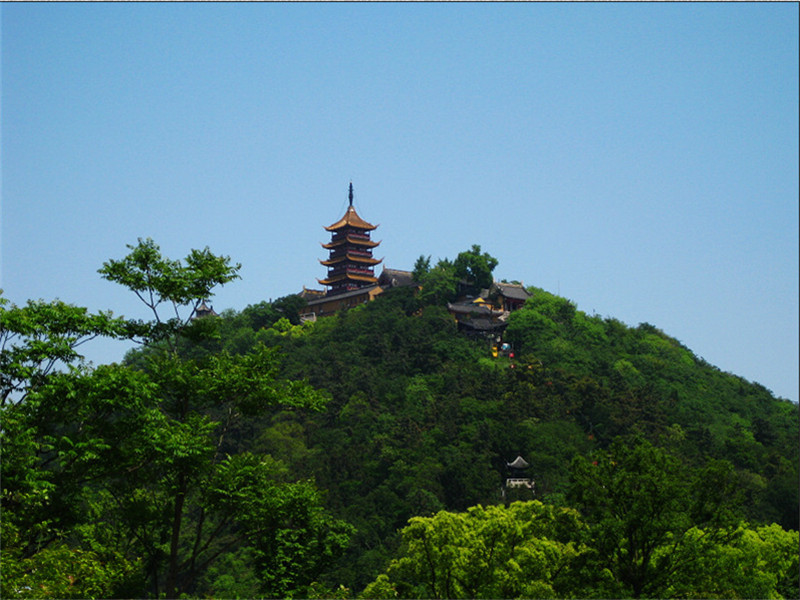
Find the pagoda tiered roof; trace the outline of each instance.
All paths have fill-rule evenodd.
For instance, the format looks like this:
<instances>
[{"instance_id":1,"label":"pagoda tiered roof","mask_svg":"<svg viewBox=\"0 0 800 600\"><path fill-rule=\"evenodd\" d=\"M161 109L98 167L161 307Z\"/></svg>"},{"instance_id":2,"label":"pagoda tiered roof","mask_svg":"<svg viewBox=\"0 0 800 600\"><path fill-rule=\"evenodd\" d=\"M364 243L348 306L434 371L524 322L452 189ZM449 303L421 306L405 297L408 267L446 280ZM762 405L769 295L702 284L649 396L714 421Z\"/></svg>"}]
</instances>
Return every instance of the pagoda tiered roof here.
<instances>
[{"instance_id":1,"label":"pagoda tiered roof","mask_svg":"<svg viewBox=\"0 0 800 600\"><path fill-rule=\"evenodd\" d=\"M337 222L324 228L327 230L333 232L348 227L366 230L373 230L377 228L377 225L372 225L361 218L357 213L351 203L344 216Z\"/></svg>"},{"instance_id":2,"label":"pagoda tiered roof","mask_svg":"<svg viewBox=\"0 0 800 600\"><path fill-rule=\"evenodd\" d=\"M318 282L323 285L331 285L338 282L348 280L352 280L365 283L374 284L379 281L376 277L345 272L326 279L318 279Z\"/></svg>"},{"instance_id":3,"label":"pagoda tiered roof","mask_svg":"<svg viewBox=\"0 0 800 600\"><path fill-rule=\"evenodd\" d=\"M383 259L377 259L369 257L360 256L349 252L340 256L326 260L320 260L321 265L330 266L347 261L355 262L370 265L376 265L382 262Z\"/></svg>"},{"instance_id":4,"label":"pagoda tiered roof","mask_svg":"<svg viewBox=\"0 0 800 600\"><path fill-rule=\"evenodd\" d=\"M381 243L374 241L351 235L347 235L328 243L323 243L322 247L326 249L332 249L347 244L363 246L372 248L377 246Z\"/></svg>"}]
</instances>

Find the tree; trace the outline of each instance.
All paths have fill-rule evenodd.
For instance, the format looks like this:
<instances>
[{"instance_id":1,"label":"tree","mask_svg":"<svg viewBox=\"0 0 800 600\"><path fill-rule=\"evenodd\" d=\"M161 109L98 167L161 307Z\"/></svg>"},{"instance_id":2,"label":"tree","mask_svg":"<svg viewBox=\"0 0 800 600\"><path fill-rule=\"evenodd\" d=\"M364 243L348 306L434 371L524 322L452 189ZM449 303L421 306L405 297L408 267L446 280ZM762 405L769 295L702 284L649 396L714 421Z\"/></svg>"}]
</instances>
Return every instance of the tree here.
<instances>
[{"instance_id":1,"label":"tree","mask_svg":"<svg viewBox=\"0 0 800 600\"><path fill-rule=\"evenodd\" d=\"M798 598L798 532L786 531L776 524L754 527L743 524L728 533L728 538L725 542L708 543L709 532L696 528L689 530L685 537L686 553L693 556L673 576L668 588L664 590L664 597L695 598Z\"/></svg>"},{"instance_id":2,"label":"tree","mask_svg":"<svg viewBox=\"0 0 800 600\"><path fill-rule=\"evenodd\" d=\"M536 501L513 503L509 506L475 506L462 513L440 512L431 518L414 517L402 532L403 544L400 554L378 578L363 591L362 598L487 598L552 597L567 593L571 584L567 575L570 564L582 549L571 541L582 527L578 514L573 510L548 506Z\"/></svg>"},{"instance_id":3,"label":"tree","mask_svg":"<svg viewBox=\"0 0 800 600\"><path fill-rule=\"evenodd\" d=\"M247 541L253 552L253 561L262 583L260 591L268 597L306 597L309 586L347 545L353 528L344 523L331 518L322 508L319 493L309 482L286 483L287 472L281 463L247 453L242 453L221 462L209 486L211 501L217 509L237 515L237 522L245 529Z\"/></svg>"},{"instance_id":4,"label":"tree","mask_svg":"<svg viewBox=\"0 0 800 600\"><path fill-rule=\"evenodd\" d=\"M173 597L190 588L197 576L212 560L248 533L248 526L260 532L252 542L257 543L267 534L236 507L250 507L262 490L250 486L248 500L235 506L208 503L205 491L221 470L230 469L230 459L221 460L227 434L242 415L254 415L278 406L320 410L324 399L305 383L277 380L277 354L261 345L241 356L222 352L197 360L182 359L175 339L186 329L193 312L202 300L210 297L214 287L235 279L239 266L230 264L230 258L214 256L208 249L191 252L183 264L164 258L152 240L140 241L123 260L107 262L100 271L104 277L128 287L152 310L156 321L150 337L163 344L162 350L151 355L148 372L157 386L166 422L159 440L163 446L157 483L166 493L165 499L170 509L160 524L162 538L167 531L169 541L163 585L168 596ZM158 313L161 303L171 304L176 317L166 320ZM231 539L230 533L245 521L244 532ZM157 587L161 578L154 570L151 577ZM180 308L190 308L187 316L180 316ZM157 564L159 555L152 555L150 563ZM284 302L286 310L294 306L291 302ZM318 507L318 503L310 500L309 507ZM291 581L283 580L284 587L292 585Z\"/></svg>"},{"instance_id":5,"label":"tree","mask_svg":"<svg viewBox=\"0 0 800 600\"><path fill-rule=\"evenodd\" d=\"M69 404L69 394L61 394L56 404L48 402L49 392L57 384L66 393L69 383L86 376L89 370L79 351L81 345L99 336L125 337L128 325L108 312L91 314L87 309L58 301L29 301L19 308L0 296L0 444L2 448L0 510L3 557L3 566L0 576L1 595L28 597L54 596L67 597L109 596L120 587L124 589L135 568L120 555L99 546L84 550L72 547L65 539L66 533L80 521L79 508L83 502L81 486L102 471L99 458L109 447L97 434L93 423L88 421ZM77 439L65 435L65 422L84 424ZM115 369L111 368L99 375L111 374Z\"/></svg>"},{"instance_id":6,"label":"tree","mask_svg":"<svg viewBox=\"0 0 800 600\"><path fill-rule=\"evenodd\" d=\"M280 298L279 298L273 302L273 308L285 318L289 320L292 325L300 325L300 314L303 308L307 305L307 301L298 295L294 294Z\"/></svg>"},{"instance_id":7,"label":"tree","mask_svg":"<svg viewBox=\"0 0 800 600\"><path fill-rule=\"evenodd\" d=\"M618 438L607 451L599 451L589 458L579 457L574 460L568 497L581 512L589 526L590 551L585 554L588 591L593 590L619 597L663 597L676 575L702 551L693 540L692 530L697 527L708 529L700 544L705 548L724 539L729 528L738 522L736 511L737 488L729 463L713 462L701 472L691 472L674 457L639 438L628 440ZM613 581L600 579L603 573L613 574Z\"/></svg>"},{"instance_id":8,"label":"tree","mask_svg":"<svg viewBox=\"0 0 800 600\"><path fill-rule=\"evenodd\" d=\"M174 343L176 333L188 325L199 305L211 297L216 286L225 284L238 278L239 264L232 264L230 257L214 256L207 247L202 250L192 249L183 262L169 259L162 256L158 245L151 238L143 239L139 238L137 246L127 245L131 252L122 259L107 261L99 271L103 278L122 285L132 291L151 311L155 320L152 324L138 323L139 327L133 331L140 334L143 342L152 342L161 339ZM163 304L170 306L174 315L168 318L158 308Z\"/></svg>"},{"instance_id":9,"label":"tree","mask_svg":"<svg viewBox=\"0 0 800 600\"><path fill-rule=\"evenodd\" d=\"M83 344L99 336L122 338L127 334L126 321L115 317L109 312L91 314L86 308L74 306L58 300L50 302L29 300L24 307L17 307L4 298L0 289L0 406L5 406L9 400L22 401L29 390L44 382L49 374L59 366L66 367L83 364L83 357L77 349Z\"/></svg>"},{"instance_id":10,"label":"tree","mask_svg":"<svg viewBox=\"0 0 800 600\"><path fill-rule=\"evenodd\" d=\"M455 300L457 292L457 285L458 279L452 262L446 259L440 259L434 267L426 271L420 277L419 281L421 288L419 295L420 301L424 304L436 304L440 305Z\"/></svg>"},{"instance_id":11,"label":"tree","mask_svg":"<svg viewBox=\"0 0 800 600\"><path fill-rule=\"evenodd\" d=\"M443 304L455 300L459 291L458 287L460 282L477 289L489 288L493 282L492 272L498 263L497 259L486 253L481 253L480 245L473 245L470 250L459 253L454 262L448 259L440 259L432 268L430 256L422 255L416 260L413 271L414 280L421 284L420 299L424 304Z\"/></svg>"},{"instance_id":12,"label":"tree","mask_svg":"<svg viewBox=\"0 0 800 600\"><path fill-rule=\"evenodd\" d=\"M482 289L489 288L493 282L492 272L498 264L498 260L485 252L481 254L481 249L480 245L474 244L471 249L460 253L458 255L453 263L454 271L457 278L465 280L478 289Z\"/></svg>"},{"instance_id":13,"label":"tree","mask_svg":"<svg viewBox=\"0 0 800 600\"><path fill-rule=\"evenodd\" d=\"M430 263L431 259L430 255L426 257L421 254L415 262L413 269L412 274L414 281L421 283L426 274L430 271L431 268Z\"/></svg>"},{"instance_id":14,"label":"tree","mask_svg":"<svg viewBox=\"0 0 800 600\"><path fill-rule=\"evenodd\" d=\"M271 541L277 531L303 531L320 543L293 557L293 568L281 578L281 594L298 593L340 550L349 532L322 509L322 501L311 482L294 482L279 469L263 469L270 457L249 455L238 460L240 442L231 440L242 421L280 408L319 411L326 399L304 382L279 379L277 350L258 345L241 354L218 352L185 357L183 341L215 334L215 321L191 318L198 304L212 295L214 287L233 280L239 267L207 250L191 252L184 263L164 258L152 240L140 241L124 259L107 262L101 270L104 277L130 288L153 312L154 322L121 322L90 318L84 311L70 311L58 305L60 319L41 317L41 334L18 312L3 312L3 327L25 343L2 357L7 364L20 365L7 387L15 392L29 380L23 399L3 407L3 589L22 590L36 568L73 576L65 593L63 580L52 582L56 595L145 595L144 587L125 587L138 580L154 596L174 597L195 591L205 572L219 558L242 544L251 544L258 561L270 561ZM137 368L118 365L50 373L54 360L73 359L77 334L118 333L120 328L146 345ZM256 468L261 474L261 485L235 489L236 502L220 502L219 482L233 472ZM276 525L267 530L253 516L253 507L268 500L273 503L260 512ZM276 498L297 497L304 510L280 511ZM104 588L93 587L102 568L115 570ZM261 569L259 581L263 589L274 589L267 570ZM70 560L89 566L73 569L54 562ZM45 315L37 304L29 313Z\"/></svg>"}]
</instances>

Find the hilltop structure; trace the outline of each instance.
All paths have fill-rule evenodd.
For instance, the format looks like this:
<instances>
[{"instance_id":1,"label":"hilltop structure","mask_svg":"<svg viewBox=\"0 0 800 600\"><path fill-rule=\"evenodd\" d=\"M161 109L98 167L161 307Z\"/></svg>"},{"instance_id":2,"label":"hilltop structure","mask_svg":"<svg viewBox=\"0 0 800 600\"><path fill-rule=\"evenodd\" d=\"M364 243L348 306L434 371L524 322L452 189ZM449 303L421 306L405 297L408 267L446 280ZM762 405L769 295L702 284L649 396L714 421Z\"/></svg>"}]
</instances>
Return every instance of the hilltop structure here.
<instances>
[{"instance_id":1,"label":"hilltop structure","mask_svg":"<svg viewBox=\"0 0 800 600\"><path fill-rule=\"evenodd\" d=\"M308 302L301 318L305 320L314 320L319 316L326 316L370 301L388 289L420 285L414 280L412 272L384 267L381 275L376 278L374 268L384 260L374 258L373 252L381 243L371 239L371 233L378 227L360 217L353 205L353 186L350 182L348 195L349 205L343 217L324 229L332 234L330 242L321 245L329 252L328 258L319 262L328 269L326 278L317 281L328 290L303 289L299 296ZM508 314L522 306L530 295L521 284L493 283L489 289L476 290L469 282L459 282L459 299L447 306L461 331L472 336L485 337L502 335Z\"/></svg>"},{"instance_id":2,"label":"hilltop structure","mask_svg":"<svg viewBox=\"0 0 800 600\"><path fill-rule=\"evenodd\" d=\"M507 324L507 319L510 313L522 307L531 294L526 290L522 284L514 283L494 282L490 288L480 290L478 296L465 294L455 301L447 304L447 308L456 320L459 330L469 336L481 338L501 336ZM469 285L463 288L469 290Z\"/></svg>"},{"instance_id":3,"label":"hilltop structure","mask_svg":"<svg viewBox=\"0 0 800 600\"><path fill-rule=\"evenodd\" d=\"M528 476L526 472L531 465L519 455L515 460L506 464L507 471L508 475L501 490L501 494L504 499L508 499L509 494L512 490L519 489L527 491L532 495L534 492L535 484L533 479Z\"/></svg>"},{"instance_id":4,"label":"hilltop structure","mask_svg":"<svg viewBox=\"0 0 800 600\"><path fill-rule=\"evenodd\" d=\"M404 284L414 284L410 272L385 269L380 278L375 276L374 268L383 261L373 256L373 250L381 244L371 239L371 234L378 226L370 223L360 217L353 206L353 186L350 182L348 195L349 205L343 217L324 229L331 233L331 242L321 245L330 252L328 258L319 262L328 268L327 278L318 279L319 283L327 287L327 291L311 290L304 288L300 295L307 300L307 306L302 316L303 320L314 319L318 316L331 315L342 309L350 308L372 300L387 288L397 286L401 280Z\"/></svg>"},{"instance_id":5,"label":"hilltop structure","mask_svg":"<svg viewBox=\"0 0 800 600\"><path fill-rule=\"evenodd\" d=\"M353 186L350 182L349 191L349 206L344 216L335 223L325 228L331 235L331 241L322 247L329 250L329 259L319 261L328 268L328 277L317 281L321 284L329 287L326 296L333 296L377 285L378 281L374 274L374 267L383 260L373 258L372 251L381 243L370 240L370 232L378 228L359 217L353 205Z\"/></svg>"}]
</instances>

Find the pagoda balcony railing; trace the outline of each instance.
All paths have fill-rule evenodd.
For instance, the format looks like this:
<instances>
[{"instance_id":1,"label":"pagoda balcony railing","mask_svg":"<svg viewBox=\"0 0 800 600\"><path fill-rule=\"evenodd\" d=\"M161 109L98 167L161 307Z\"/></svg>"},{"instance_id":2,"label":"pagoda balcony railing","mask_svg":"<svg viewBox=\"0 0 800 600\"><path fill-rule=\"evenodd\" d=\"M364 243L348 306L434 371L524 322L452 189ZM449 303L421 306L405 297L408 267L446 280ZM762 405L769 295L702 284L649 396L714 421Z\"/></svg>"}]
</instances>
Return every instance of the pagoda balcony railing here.
<instances>
[{"instance_id":1,"label":"pagoda balcony railing","mask_svg":"<svg viewBox=\"0 0 800 600\"><path fill-rule=\"evenodd\" d=\"M346 273L349 274L353 274L370 276L374 276L374 270L371 268L356 268L350 267L348 268L342 268L329 270L328 277L332 277Z\"/></svg>"},{"instance_id":2,"label":"pagoda balcony railing","mask_svg":"<svg viewBox=\"0 0 800 600\"><path fill-rule=\"evenodd\" d=\"M372 258L372 254L371 250L359 250L351 248L343 250L338 249L330 253L329 259L334 259L347 256L349 254L356 256L367 258Z\"/></svg>"}]
</instances>

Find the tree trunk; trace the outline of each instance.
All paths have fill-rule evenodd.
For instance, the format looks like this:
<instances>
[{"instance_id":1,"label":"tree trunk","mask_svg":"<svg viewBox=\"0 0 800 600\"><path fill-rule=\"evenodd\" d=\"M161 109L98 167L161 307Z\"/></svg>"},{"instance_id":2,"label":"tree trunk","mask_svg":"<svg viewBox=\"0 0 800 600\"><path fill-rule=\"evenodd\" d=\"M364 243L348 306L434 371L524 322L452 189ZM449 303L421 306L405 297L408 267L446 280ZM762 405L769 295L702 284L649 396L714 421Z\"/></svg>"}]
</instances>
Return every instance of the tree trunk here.
<instances>
[{"instance_id":1,"label":"tree trunk","mask_svg":"<svg viewBox=\"0 0 800 600\"><path fill-rule=\"evenodd\" d=\"M165 591L168 598L176 598L180 595L177 584L178 572L178 560L179 542L183 508L186 494L186 483L184 475L182 473L179 477L178 492L175 499L170 548L169 566L165 586Z\"/></svg>"}]
</instances>

